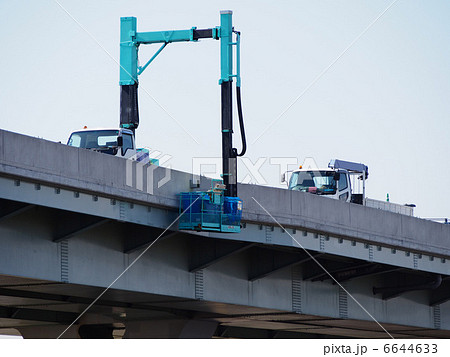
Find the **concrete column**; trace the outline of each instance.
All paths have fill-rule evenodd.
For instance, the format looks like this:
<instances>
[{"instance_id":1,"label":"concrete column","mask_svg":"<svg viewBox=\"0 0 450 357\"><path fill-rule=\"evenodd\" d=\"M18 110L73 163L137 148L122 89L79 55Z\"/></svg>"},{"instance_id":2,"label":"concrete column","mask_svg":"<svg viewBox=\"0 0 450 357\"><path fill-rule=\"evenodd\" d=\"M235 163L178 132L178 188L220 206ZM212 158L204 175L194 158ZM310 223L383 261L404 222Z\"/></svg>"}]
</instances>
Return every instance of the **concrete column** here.
<instances>
[{"instance_id":1,"label":"concrete column","mask_svg":"<svg viewBox=\"0 0 450 357\"><path fill-rule=\"evenodd\" d=\"M125 323L126 330L123 338L204 338L211 338L216 330L218 323L213 321L207 321L188 319L169 319L167 320L141 321L132 321Z\"/></svg>"}]
</instances>

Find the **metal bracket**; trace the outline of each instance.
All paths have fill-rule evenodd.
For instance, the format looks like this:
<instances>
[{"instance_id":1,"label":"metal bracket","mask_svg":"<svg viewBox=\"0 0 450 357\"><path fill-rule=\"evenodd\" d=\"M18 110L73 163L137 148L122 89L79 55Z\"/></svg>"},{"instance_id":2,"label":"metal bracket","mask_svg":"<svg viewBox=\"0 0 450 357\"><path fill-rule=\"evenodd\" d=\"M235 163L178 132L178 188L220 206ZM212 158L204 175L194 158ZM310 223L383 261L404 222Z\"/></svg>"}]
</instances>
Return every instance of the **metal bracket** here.
<instances>
[{"instance_id":1,"label":"metal bracket","mask_svg":"<svg viewBox=\"0 0 450 357\"><path fill-rule=\"evenodd\" d=\"M161 53L163 49L167 46L168 42L165 42L157 51L143 67L139 66L138 69L137 74L139 75L143 73L144 71L153 60Z\"/></svg>"}]
</instances>

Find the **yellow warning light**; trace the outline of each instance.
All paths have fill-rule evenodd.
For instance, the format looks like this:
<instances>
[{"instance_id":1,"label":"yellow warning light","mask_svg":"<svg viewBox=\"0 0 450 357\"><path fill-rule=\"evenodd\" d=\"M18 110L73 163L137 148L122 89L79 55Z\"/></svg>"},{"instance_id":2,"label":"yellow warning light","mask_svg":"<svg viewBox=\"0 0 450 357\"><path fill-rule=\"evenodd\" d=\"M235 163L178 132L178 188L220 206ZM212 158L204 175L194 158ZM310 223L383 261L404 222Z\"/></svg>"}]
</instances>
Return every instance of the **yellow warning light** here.
<instances>
[{"instance_id":1,"label":"yellow warning light","mask_svg":"<svg viewBox=\"0 0 450 357\"><path fill-rule=\"evenodd\" d=\"M87 126L84 126L83 129L87 129Z\"/></svg>"},{"instance_id":2,"label":"yellow warning light","mask_svg":"<svg viewBox=\"0 0 450 357\"><path fill-rule=\"evenodd\" d=\"M302 169L302 165L301 166L300 164L299 169Z\"/></svg>"}]
</instances>

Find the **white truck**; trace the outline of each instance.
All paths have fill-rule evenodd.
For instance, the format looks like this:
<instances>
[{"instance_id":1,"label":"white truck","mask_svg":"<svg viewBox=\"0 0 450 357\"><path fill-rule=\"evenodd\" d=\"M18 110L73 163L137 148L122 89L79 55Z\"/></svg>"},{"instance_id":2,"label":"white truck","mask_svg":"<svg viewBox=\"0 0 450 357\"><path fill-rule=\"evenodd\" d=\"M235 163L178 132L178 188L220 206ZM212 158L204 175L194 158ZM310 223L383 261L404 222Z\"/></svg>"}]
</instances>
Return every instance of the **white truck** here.
<instances>
[{"instance_id":1,"label":"white truck","mask_svg":"<svg viewBox=\"0 0 450 357\"><path fill-rule=\"evenodd\" d=\"M306 192L331 198L363 205L393 212L412 216L415 205L403 205L371 199L365 198L365 182L368 177L368 167L363 164L340 160L331 160L327 168L322 169L316 168L304 168L301 166L297 169L286 173L282 175L282 182L288 183L288 190ZM288 173L290 173L290 178L288 181Z\"/></svg>"},{"instance_id":2,"label":"white truck","mask_svg":"<svg viewBox=\"0 0 450 357\"><path fill-rule=\"evenodd\" d=\"M365 164L356 163L340 160L331 160L327 168L319 169L304 168L301 166L297 169L291 172L290 179L288 185L289 190L313 193L319 195L324 195L328 197L354 203L363 204L365 196L365 181L368 177L368 168ZM363 188L361 193L356 193L352 188L352 177L355 176L362 181ZM282 181L287 182L287 174L282 176Z\"/></svg>"},{"instance_id":3,"label":"white truck","mask_svg":"<svg viewBox=\"0 0 450 357\"><path fill-rule=\"evenodd\" d=\"M87 149L127 159L138 161L149 161L150 163L158 165L158 159L149 159L149 151L146 149L140 149L136 148L135 137L132 130L124 128L112 128L88 129L86 126L84 129L71 132L67 145L70 146Z\"/></svg>"}]
</instances>

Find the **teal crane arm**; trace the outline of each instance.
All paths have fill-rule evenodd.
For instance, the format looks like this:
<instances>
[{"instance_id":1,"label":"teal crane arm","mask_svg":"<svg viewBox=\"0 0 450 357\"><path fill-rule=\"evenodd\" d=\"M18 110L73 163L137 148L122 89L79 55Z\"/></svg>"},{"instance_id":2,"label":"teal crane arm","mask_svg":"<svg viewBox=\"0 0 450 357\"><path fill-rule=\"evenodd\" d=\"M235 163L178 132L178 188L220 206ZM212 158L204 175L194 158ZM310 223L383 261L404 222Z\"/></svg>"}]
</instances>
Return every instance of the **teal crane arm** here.
<instances>
[{"instance_id":1,"label":"teal crane arm","mask_svg":"<svg viewBox=\"0 0 450 357\"><path fill-rule=\"evenodd\" d=\"M200 39L210 38L218 40L221 39L221 74L220 83L231 80L235 76L240 83L240 73L233 74L233 52L231 46L236 45L238 49L236 55L237 70L239 67L239 34L236 42L232 42L232 27L231 12L223 12L221 15L221 26L207 29L197 29L196 27L186 30L178 30L147 32L137 32L137 19L134 17L121 17L121 24L120 47L120 85L132 85L138 83L138 77L165 47L168 43L196 41ZM161 42L162 45L151 59L142 67L138 67L138 49L141 44L156 44Z\"/></svg>"},{"instance_id":2,"label":"teal crane arm","mask_svg":"<svg viewBox=\"0 0 450 357\"><path fill-rule=\"evenodd\" d=\"M232 10L220 11L220 26L207 29L198 29L194 27L187 30L178 30L147 32L137 32L137 19L133 17L121 17L120 44L120 84L121 88L120 107L120 126L135 131L139 124L137 87L139 83L138 77L161 52L170 43L191 41L195 42L201 39L210 38L220 40L220 65L221 73L219 81L222 95L222 135L223 179L226 186L226 196L237 196L237 156L242 156L245 152L246 148L240 99L240 33L234 30L232 26ZM236 84L238 103L238 110L243 146L242 152L237 155L237 150L232 147L232 135L233 131L232 118L232 79L236 77ZM162 44L154 55L140 68L138 64L138 49L141 44ZM236 74L233 74L233 49L236 45ZM236 42L233 42L233 33L235 33Z\"/></svg>"}]
</instances>

